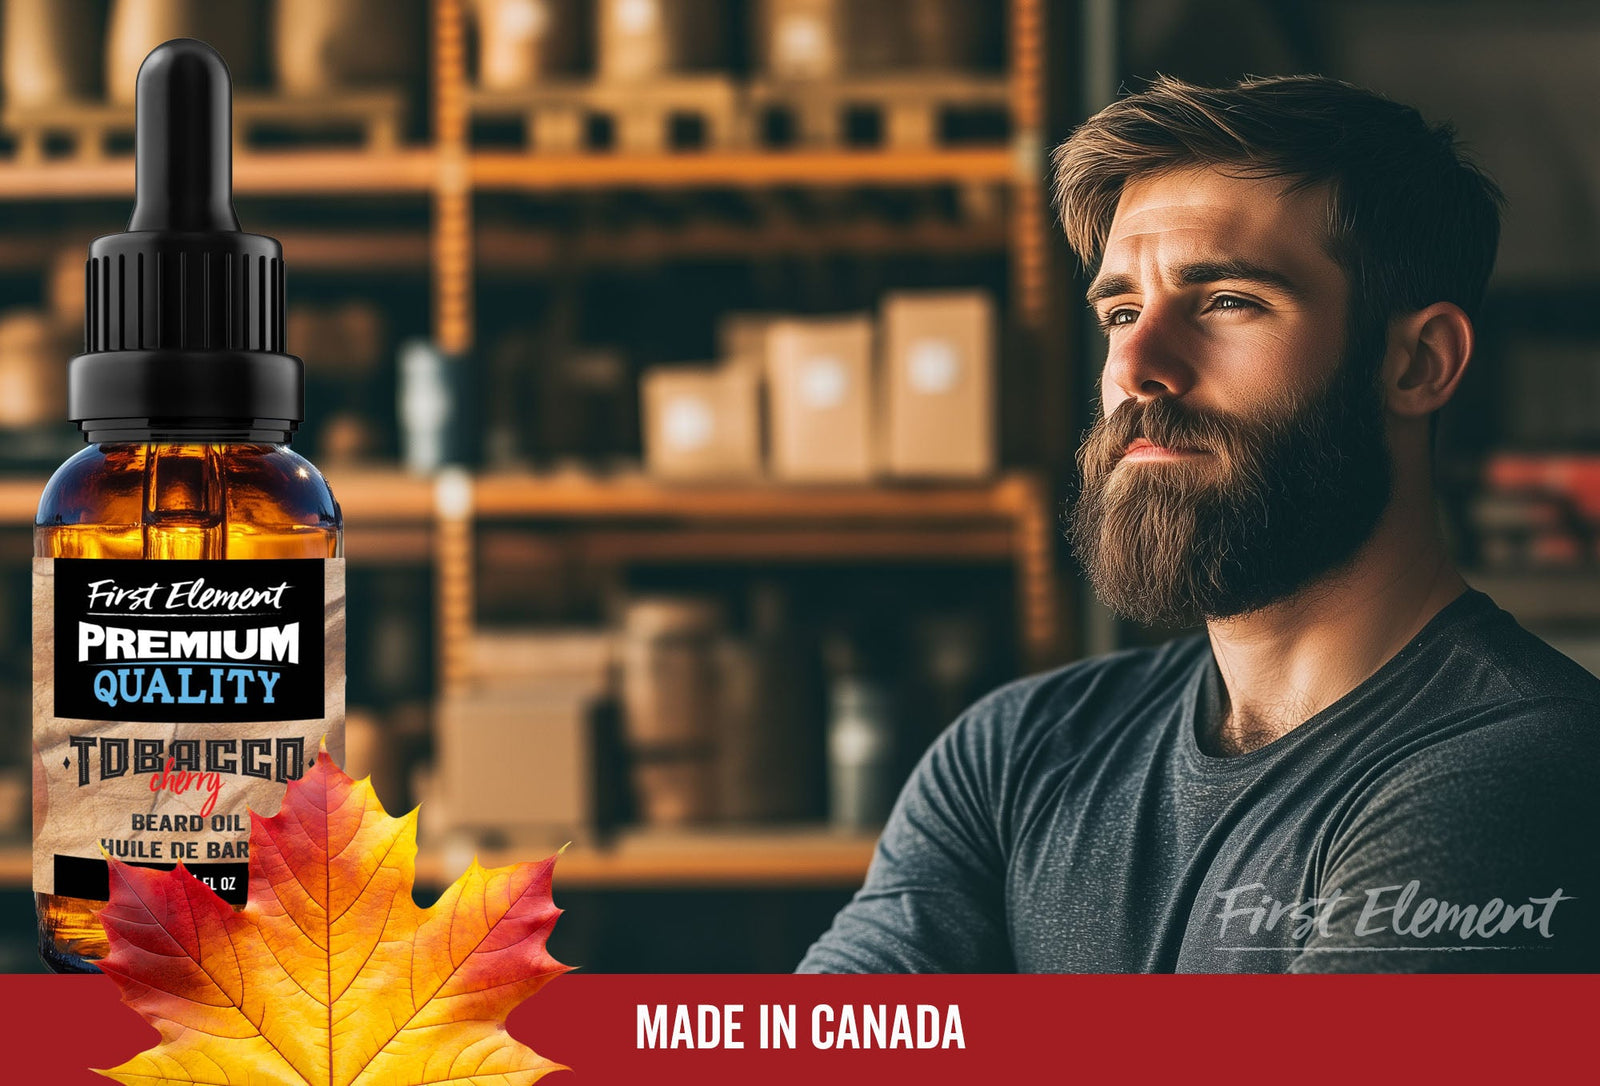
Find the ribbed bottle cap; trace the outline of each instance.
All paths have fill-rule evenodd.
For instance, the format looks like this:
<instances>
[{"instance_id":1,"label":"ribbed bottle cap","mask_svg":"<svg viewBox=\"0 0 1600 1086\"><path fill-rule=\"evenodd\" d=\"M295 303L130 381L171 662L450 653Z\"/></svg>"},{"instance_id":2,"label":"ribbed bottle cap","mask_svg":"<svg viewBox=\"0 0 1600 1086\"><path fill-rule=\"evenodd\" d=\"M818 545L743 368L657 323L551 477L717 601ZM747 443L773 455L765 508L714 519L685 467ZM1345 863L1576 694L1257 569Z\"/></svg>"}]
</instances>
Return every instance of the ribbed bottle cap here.
<instances>
[{"instance_id":1,"label":"ribbed bottle cap","mask_svg":"<svg viewBox=\"0 0 1600 1086\"><path fill-rule=\"evenodd\" d=\"M283 441L303 417L303 374L301 360L284 352L284 272L281 247L274 238L240 232L231 191L231 78L223 58L206 43L179 38L154 48L139 70L136 93L136 203L126 232L102 236L91 243L86 270L87 302L85 352L69 363L68 412L89 441L239 439Z\"/></svg>"}]
</instances>

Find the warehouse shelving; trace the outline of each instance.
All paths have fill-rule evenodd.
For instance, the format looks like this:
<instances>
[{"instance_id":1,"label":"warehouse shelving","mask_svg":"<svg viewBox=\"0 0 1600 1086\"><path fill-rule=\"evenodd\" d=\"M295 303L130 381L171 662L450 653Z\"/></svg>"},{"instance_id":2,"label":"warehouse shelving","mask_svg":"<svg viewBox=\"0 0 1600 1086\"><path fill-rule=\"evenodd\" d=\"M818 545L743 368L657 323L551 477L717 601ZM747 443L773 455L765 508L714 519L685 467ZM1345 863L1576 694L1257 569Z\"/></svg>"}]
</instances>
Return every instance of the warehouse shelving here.
<instances>
[{"instance_id":1,"label":"warehouse shelving","mask_svg":"<svg viewBox=\"0 0 1600 1086\"><path fill-rule=\"evenodd\" d=\"M1009 188L1018 315L1035 325L1044 314L1045 209L1042 156L1042 5L1039 0L1010 0L1011 45L1010 96L1014 135L1008 145L976 148L882 149L721 150L703 153L546 155L472 150L468 142L467 81L461 0L434 0L434 138L425 146L376 150L240 151L234 162L235 189L240 195L280 197L350 197L415 194L433 197L433 246L438 335L446 349L465 350L473 341L466 303L473 271L471 195L476 191L548 191L565 189L888 185L999 184ZM0 202L127 198L133 190L133 160L125 157L0 164Z\"/></svg>"},{"instance_id":2,"label":"warehouse shelving","mask_svg":"<svg viewBox=\"0 0 1600 1086\"><path fill-rule=\"evenodd\" d=\"M608 480L491 475L458 481L459 492L440 501L441 676L447 685L462 671L458 654L472 631L474 531L484 520L569 521L602 526L600 531L577 537L577 551L594 561L648 558L652 561L726 559L777 560L884 559L998 560L1016 563L1020 637L1033 663L1045 663L1055 650L1058 636L1050 506L1045 485L1031 472L1011 472L985 483L860 487L788 486L770 483L684 487L645 478Z\"/></svg>"},{"instance_id":3,"label":"warehouse shelving","mask_svg":"<svg viewBox=\"0 0 1600 1086\"><path fill-rule=\"evenodd\" d=\"M476 281L482 277L580 264L645 263L687 254L885 252L997 254L1009 260L1009 321L1025 351L1045 331L1050 293L1046 255L1049 227L1043 170L1043 0L1008 0L1010 140L998 146L916 149L726 149L666 154L543 154L479 150L471 147L463 0L432 0L430 134L423 144L364 150L240 150L235 161L235 189L243 197L342 201L372 197L413 198L430 212L426 226L379 234L365 229L297 227L279 230L294 269L335 272L348 269L429 275L433 336L445 352L466 356L474 347ZM1047 473L1010 472L984 482L794 488L770 483L676 486L638 477L452 476L456 490L390 469L333 469L328 475L347 519L346 552L353 563L429 563L437 578L439 675L445 689L460 671L456 654L473 628L475 568L490 545L485 528L566 546L590 561L623 565L638 561L871 562L890 560L1009 564L1016 570L1019 639L1031 665L1061 659L1066 626L1054 566L1055 500ZM523 228L502 231L479 222L480 197L644 190L842 189L941 186L1003 194L999 213L952 222L815 224L778 221L743 227L698 224L684 230L647 226L569 240ZM871 841L815 831L707 831L665 842L627 835L606 849L574 848L562 862L561 885L847 886L860 882ZM134 180L130 157L0 164L0 202L21 204L130 199ZM31 524L42 478L0 479L0 527ZM0 243L0 268L46 264L58 247L25 233ZM0 883L25 882L25 861L0 852ZM1041 420L1071 417L1047 392L1038 397ZM421 870L440 874L440 857L424 855Z\"/></svg>"},{"instance_id":4,"label":"warehouse shelving","mask_svg":"<svg viewBox=\"0 0 1600 1086\"><path fill-rule=\"evenodd\" d=\"M589 526L589 531L564 533L563 544L594 562L709 560L798 561L908 559L1015 562L1018 568L1020 632L1025 647L1042 663L1053 650L1056 637L1050 519L1041 479L1029 472L1009 472L985 483L865 486L791 486L767 482L685 486L639 476L489 474L454 478L464 497L440 500L441 487L428 478L389 470L331 472L329 480L347 523L345 553L352 562L441 561L437 539L471 532L483 522L534 522ZM0 527L31 525L43 479L0 477ZM452 596L470 592L472 562L458 568L441 563L439 575ZM459 644L471 627L446 628L445 645Z\"/></svg>"}]
</instances>

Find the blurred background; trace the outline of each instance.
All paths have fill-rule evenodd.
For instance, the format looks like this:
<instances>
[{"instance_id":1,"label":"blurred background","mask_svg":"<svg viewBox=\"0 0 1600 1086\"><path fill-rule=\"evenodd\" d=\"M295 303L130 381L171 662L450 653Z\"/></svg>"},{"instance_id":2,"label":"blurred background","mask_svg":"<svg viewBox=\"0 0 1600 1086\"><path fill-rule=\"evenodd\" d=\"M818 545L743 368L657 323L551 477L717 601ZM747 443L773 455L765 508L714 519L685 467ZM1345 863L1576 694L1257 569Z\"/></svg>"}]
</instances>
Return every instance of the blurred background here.
<instances>
[{"instance_id":1,"label":"blurred background","mask_svg":"<svg viewBox=\"0 0 1600 1086\"><path fill-rule=\"evenodd\" d=\"M999 682L1084 655L1172 636L1115 622L1083 592L1057 528L1101 361L1079 274L1048 208L1046 154L1080 118L1159 72L1203 82L1312 70L1365 84L1453 122L1512 200L1477 360L1441 428L1442 515L1473 581L1575 659L1600 669L1600 67L1600 6L1582 2L1425 0L290 0L0 0L0 971L36 970L28 844L30 525L44 479L81 441L63 418L65 359L81 346L85 244L124 225L131 205L133 76L147 49L172 36L202 37L220 48L234 71L237 207L246 229L281 238L289 270L289 348L307 361L307 419L294 444L323 468L346 514L350 590L348 763L395 813L421 803L419 898L430 899L478 853L489 864L539 856L572 841L557 870L556 956L592 971L788 971L861 881L877 828L911 764L963 706Z\"/></svg>"}]
</instances>

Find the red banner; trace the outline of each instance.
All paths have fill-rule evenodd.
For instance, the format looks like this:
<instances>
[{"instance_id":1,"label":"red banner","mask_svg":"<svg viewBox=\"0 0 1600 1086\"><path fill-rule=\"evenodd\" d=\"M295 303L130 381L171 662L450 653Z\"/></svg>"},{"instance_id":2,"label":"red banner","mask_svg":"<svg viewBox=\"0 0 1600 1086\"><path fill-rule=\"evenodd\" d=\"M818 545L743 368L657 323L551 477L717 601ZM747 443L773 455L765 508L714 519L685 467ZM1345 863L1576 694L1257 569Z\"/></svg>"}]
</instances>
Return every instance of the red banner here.
<instances>
[{"instance_id":1,"label":"red banner","mask_svg":"<svg viewBox=\"0 0 1600 1086\"><path fill-rule=\"evenodd\" d=\"M545 1056L573 1068L543 1080L552 1086L639 1083L758 1083L762 1086L915 1082L919 1086L1011 1080L1015 1076L1096 1082L1117 1080L1250 1083L1282 1078L1304 1085L1380 1075L1384 1081L1462 1082L1559 1080L1593 1074L1592 1016L1600 1000L1600 977L1258 977L1234 976L1136 977L809 977L749 975L578 975L561 977L511 1015L508 1030ZM6 1082L68 1086L106 1082L88 1069L113 1067L157 1040L155 1031L119 1002L115 987L105 978L0 975Z\"/></svg>"}]
</instances>

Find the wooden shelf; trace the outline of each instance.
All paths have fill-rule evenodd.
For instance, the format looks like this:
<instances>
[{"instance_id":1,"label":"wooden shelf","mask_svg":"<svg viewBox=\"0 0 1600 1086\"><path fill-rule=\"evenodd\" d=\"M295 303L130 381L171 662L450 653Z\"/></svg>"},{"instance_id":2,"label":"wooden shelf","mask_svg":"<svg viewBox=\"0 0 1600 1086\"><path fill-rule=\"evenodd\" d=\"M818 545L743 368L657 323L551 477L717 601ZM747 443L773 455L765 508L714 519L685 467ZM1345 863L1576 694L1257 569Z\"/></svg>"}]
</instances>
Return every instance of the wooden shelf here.
<instances>
[{"instance_id":1,"label":"wooden shelf","mask_svg":"<svg viewBox=\"0 0 1600 1086\"><path fill-rule=\"evenodd\" d=\"M555 891L662 889L721 889L854 888L862 883L874 849L875 836L835 832L814 826L740 830L711 829L668 833L640 830L625 833L607 847L574 844L556 864ZM417 884L442 887L457 878L471 860L471 852L425 849L417 857ZM0 848L0 887L25 889L31 882L31 854L26 843ZM489 868L543 857L548 849L507 850L480 851L478 861Z\"/></svg>"},{"instance_id":2,"label":"wooden shelf","mask_svg":"<svg viewBox=\"0 0 1600 1086\"><path fill-rule=\"evenodd\" d=\"M590 559L603 554L620 561L868 561L872 560L1009 561L1016 565L1020 640L1031 666L1042 667L1058 660L1059 632L1053 551L1054 520L1047 489L1036 474L1012 471L985 483L918 485L801 486L769 482L675 485L642 476L621 477L484 475L474 481L469 494L458 495L466 512L439 524L442 678L447 687L460 677L460 646L473 629L474 572L478 559L472 536L475 529L490 539L498 522L545 522L559 530L528 534L529 556L535 563L574 545L572 525L583 529L570 553Z\"/></svg>"},{"instance_id":3,"label":"wooden shelf","mask_svg":"<svg viewBox=\"0 0 1600 1086\"><path fill-rule=\"evenodd\" d=\"M357 469L348 471L335 471L330 481L346 518L374 524L419 523L432 519L434 486L430 479L390 470ZM0 526L27 526L33 522L41 493L48 480L42 476L0 476Z\"/></svg>"},{"instance_id":4,"label":"wooden shelf","mask_svg":"<svg viewBox=\"0 0 1600 1086\"><path fill-rule=\"evenodd\" d=\"M1037 501L1033 477L1015 472L985 483L922 485L800 486L766 482L731 484L673 484L642 476L606 478L577 475L483 475L473 480L472 515L482 529L482 558L497 565L542 565L553 559L625 564L633 562L780 561L814 562L896 560L1005 562L1016 559L1019 548L1018 526ZM376 473L343 477L336 472L331 480L348 522L346 552L353 561L427 557L395 535L395 524L425 521L434 515L432 483L422 478ZM524 532L518 522L538 522L553 530Z\"/></svg>"},{"instance_id":5,"label":"wooden shelf","mask_svg":"<svg viewBox=\"0 0 1600 1086\"><path fill-rule=\"evenodd\" d=\"M334 491L348 522L346 533L346 555L356 563L426 563L432 555L433 485L430 480L391 471L360 470L348 473L335 472ZM31 476L0 477L0 527L24 529L32 525L46 478Z\"/></svg>"},{"instance_id":6,"label":"wooden shelf","mask_svg":"<svg viewBox=\"0 0 1600 1086\"><path fill-rule=\"evenodd\" d=\"M475 479L472 502L478 519L653 519L743 522L802 521L850 521L876 523L943 522L1010 518L1022 513L1033 495L1031 475L1010 472L990 482L877 485L802 485L765 482L714 484L674 484L642 476L625 477L484 475Z\"/></svg>"},{"instance_id":7,"label":"wooden shelf","mask_svg":"<svg viewBox=\"0 0 1600 1086\"><path fill-rule=\"evenodd\" d=\"M347 522L383 524L427 523L434 517L435 486L431 478L390 469L361 467L343 468L327 468L325 476Z\"/></svg>"},{"instance_id":8,"label":"wooden shelf","mask_svg":"<svg viewBox=\"0 0 1600 1086\"><path fill-rule=\"evenodd\" d=\"M483 475L474 480L473 514L477 520L502 525L484 533L483 557L502 565L548 561L554 549L595 562L818 561L926 560L933 561L1009 561L1018 553L1016 525L1035 499L1031 476L1012 472L989 482L913 485L803 486L764 482L729 484L672 484L640 475L618 478L577 475ZM437 486L432 478L377 468L333 468L327 475L346 522L345 554L354 563L426 563L434 557ZM0 478L0 526L30 526L45 480L34 477ZM508 521L560 522L561 532L530 535Z\"/></svg>"},{"instance_id":9,"label":"wooden shelf","mask_svg":"<svg viewBox=\"0 0 1600 1086\"><path fill-rule=\"evenodd\" d=\"M728 484L673 484L638 475L619 478L578 475L481 475L473 483L473 509L479 519L650 519L754 522L844 520L878 523L943 522L1011 518L1022 512L1031 494L1031 477L1024 473L1005 473L991 482L830 486L759 482ZM347 522L384 525L426 523L435 517L435 484L432 478L377 468L331 469L327 476ZM0 525L25 526L33 521L45 478L32 476L0 477Z\"/></svg>"},{"instance_id":10,"label":"wooden shelf","mask_svg":"<svg viewBox=\"0 0 1600 1086\"><path fill-rule=\"evenodd\" d=\"M623 187L666 188L693 186L746 187L792 184L839 185L1010 183L1024 180L1017 154L1009 147L915 151L765 151L623 155L598 154L547 156L523 153L479 152L467 158L471 183L480 190L537 191ZM384 152L338 150L240 154L234 163L235 192L240 195L298 197L427 194L440 184L445 160L430 148ZM132 199L135 167L130 155L97 161L67 160L37 164L0 163L0 200Z\"/></svg>"},{"instance_id":11,"label":"wooden shelf","mask_svg":"<svg viewBox=\"0 0 1600 1086\"><path fill-rule=\"evenodd\" d=\"M622 187L665 188L695 185L737 187L792 184L845 186L850 185L1021 182L1024 178L1019 157L1011 147L914 151L840 150L754 151L636 155L597 154L549 156L520 153L478 153L470 156L471 183L480 190L534 191L571 188Z\"/></svg>"},{"instance_id":12,"label":"wooden shelf","mask_svg":"<svg viewBox=\"0 0 1600 1086\"><path fill-rule=\"evenodd\" d=\"M429 149L386 152L337 150L239 154L234 163L235 193L242 195L285 196L356 196L386 194L425 194L433 189L438 175L438 157ZM0 200L131 199L134 191L134 164L131 155L95 161L75 160L28 165L13 163L0 164Z\"/></svg>"}]
</instances>

